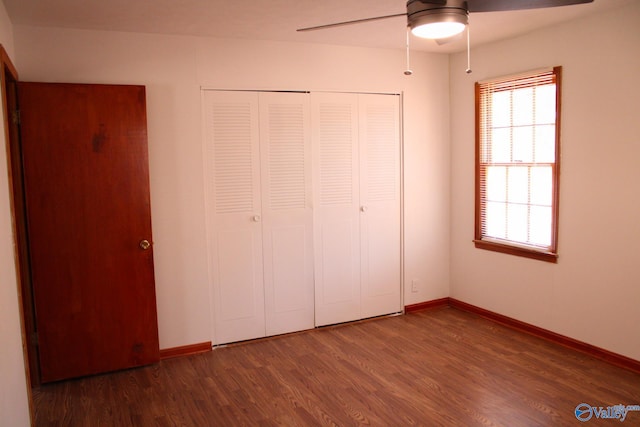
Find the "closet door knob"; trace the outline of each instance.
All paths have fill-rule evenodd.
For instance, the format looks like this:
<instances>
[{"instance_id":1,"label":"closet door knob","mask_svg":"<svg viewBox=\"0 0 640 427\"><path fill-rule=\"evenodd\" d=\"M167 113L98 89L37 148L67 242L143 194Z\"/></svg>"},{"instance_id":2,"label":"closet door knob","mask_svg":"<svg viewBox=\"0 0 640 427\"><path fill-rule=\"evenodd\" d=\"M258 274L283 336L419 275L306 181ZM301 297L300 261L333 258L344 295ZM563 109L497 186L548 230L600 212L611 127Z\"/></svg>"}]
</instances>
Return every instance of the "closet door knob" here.
<instances>
[{"instance_id":1,"label":"closet door knob","mask_svg":"<svg viewBox=\"0 0 640 427\"><path fill-rule=\"evenodd\" d=\"M360 209L360 211L364 213L365 212L366 212L368 208L366 207L368 206L361 206Z\"/></svg>"},{"instance_id":2,"label":"closet door knob","mask_svg":"<svg viewBox=\"0 0 640 427\"><path fill-rule=\"evenodd\" d=\"M261 218L260 215L255 215L252 217L252 221L255 222L260 222Z\"/></svg>"}]
</instances>

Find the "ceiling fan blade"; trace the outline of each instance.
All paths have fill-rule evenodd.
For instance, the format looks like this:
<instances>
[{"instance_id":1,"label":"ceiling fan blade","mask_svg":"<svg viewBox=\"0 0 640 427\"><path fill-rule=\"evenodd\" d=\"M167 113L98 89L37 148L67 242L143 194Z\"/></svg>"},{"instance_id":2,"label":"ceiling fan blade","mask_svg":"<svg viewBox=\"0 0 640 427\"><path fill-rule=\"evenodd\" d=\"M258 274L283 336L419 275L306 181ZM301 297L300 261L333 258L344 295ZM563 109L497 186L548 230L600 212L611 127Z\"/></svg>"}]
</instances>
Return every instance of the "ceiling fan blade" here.
<instances>
[{"instance_id":1,"label":"ceiling fan blade","mask_svg":"<svg viewBox=\"0 0 640 427\"><path fill-rule=\"evenodd\" d=\"M467 0L467 3L469 12L509 11L564 6L589 3L593 2L593 0Z\"/></svg>"},{"instance_id":2,"label":"ceiling fan blade","mask_svg":"<svg viewBox=\"0 0 640 427\"><path fill-rule=\"evenodd\" d=\"M298 32L312 31L317 30L331 28L341 26L354 24L386 19L391 18L403 16L408 15L405 13L400 13L398 14L388 15L369 18L360 19L329 24L303 28L297 29Z\"/></svg>"}]
</instances>

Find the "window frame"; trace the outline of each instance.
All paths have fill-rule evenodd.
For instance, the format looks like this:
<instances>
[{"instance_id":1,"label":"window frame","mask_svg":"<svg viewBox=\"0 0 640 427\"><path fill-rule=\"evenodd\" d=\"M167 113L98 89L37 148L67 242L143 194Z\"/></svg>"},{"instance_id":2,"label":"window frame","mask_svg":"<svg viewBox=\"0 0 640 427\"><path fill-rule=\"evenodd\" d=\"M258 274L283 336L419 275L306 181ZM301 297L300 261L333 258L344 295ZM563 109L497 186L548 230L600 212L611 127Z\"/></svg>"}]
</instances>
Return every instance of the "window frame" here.
<instances>
[{"instance_id":1,"label":"window frame","mask_svg":"<svg viewBox=\"0 0 640 427\"><path fill-rule=\"evenodd\" d=\"M558 256L559 191L560 185L560 167L561 153L560 149L561 119L562 66L557 66L544 71L551 71L555 80L556 90L555 145L555 161L552 167L552 195L551 242L547 250L531 247L525 244L483 236L482 223L483 210L486 203L483 199L481 190L483 178L481 163L481 85L495 81L513 81L540 74L539 70L511 76L507 76L475 83L475 224L474 243L476 248L519 256L557 264Z\"/></svg>"}]
</instances>

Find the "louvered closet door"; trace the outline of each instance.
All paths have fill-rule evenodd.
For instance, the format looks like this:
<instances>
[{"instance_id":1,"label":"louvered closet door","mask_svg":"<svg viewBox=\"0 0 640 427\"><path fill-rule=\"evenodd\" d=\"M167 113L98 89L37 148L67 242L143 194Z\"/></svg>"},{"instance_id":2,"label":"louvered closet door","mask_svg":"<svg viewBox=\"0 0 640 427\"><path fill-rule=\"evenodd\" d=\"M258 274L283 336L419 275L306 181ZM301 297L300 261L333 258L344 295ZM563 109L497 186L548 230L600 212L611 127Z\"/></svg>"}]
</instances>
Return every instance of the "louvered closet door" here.
<instances>
[{"instance_id":1,"label":"louvered closet door","mask_svg":"<svg viewBox=\"0 0 640 427\"><path fill-rule=\"evenodd\" d=\"M313 216L311 206L311 154L309 104L309 95L305 93L281 93L265 92L259 94L260 110L262 209L266 327L266 335L273 335L313 328L314 324L313 241Z\"/></svg>"},{"instance_id":2,"label":"louvered closet door","mask_svg":"<svg viewBox=\"0 0 640 427\"><path fill-rule=\"evenodd\" d=\"M360 247L359 226L358 117L358 98L357 94L311 93L313 163L315 292L315 315L318 326L360 319Z\"/></svg>"},{"instance_id":3,"label":"louvered closet door","mask_svg":"<svg viewBox=\"0 0 640 427\"><path fill-rule=\"evenodd\" d=\"M364 318L397 312L401 311L401 277L400 256L401 252L400 193L400 140L399 117L399 95L384 95L362 94L359 96L360 168L360 202L361 206L360 225L361 259L361 316Z\"/></svg>"},{"instance_id":4,"label":"louvered closet door","mask_svg":"<svg viewBox=\"0 0 640 427\"><path fill-rule=\"evenodd\" d=\"M259 137L259 106L257 93L206 91L204 95L206 163L207 218L214 319L214 343L226 343L265 336L261 204Z\"/></svg>"}]
</instances>

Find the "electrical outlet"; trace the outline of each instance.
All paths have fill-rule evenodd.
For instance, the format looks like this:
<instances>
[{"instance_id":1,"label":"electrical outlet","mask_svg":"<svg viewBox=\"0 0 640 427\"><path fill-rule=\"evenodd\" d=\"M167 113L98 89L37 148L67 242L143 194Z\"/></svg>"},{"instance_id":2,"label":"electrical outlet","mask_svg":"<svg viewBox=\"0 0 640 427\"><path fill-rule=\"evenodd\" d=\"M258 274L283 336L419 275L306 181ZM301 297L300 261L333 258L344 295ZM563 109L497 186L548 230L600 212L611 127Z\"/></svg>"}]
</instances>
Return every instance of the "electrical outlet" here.
<instances>
[{"instance_id":1,"label":"electrical outlet","mask_svg":"<svg viewBox=\"0 0 640 427\"><path fill-rule=\"evenodd\" d=\"M417 279L413 279L411 285L411 292L416 293L418 292L418 281Z\"/></svg>"}]
</instances>

